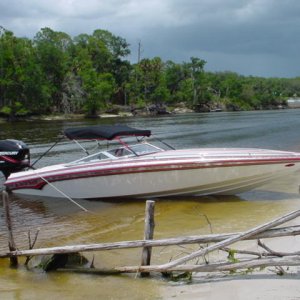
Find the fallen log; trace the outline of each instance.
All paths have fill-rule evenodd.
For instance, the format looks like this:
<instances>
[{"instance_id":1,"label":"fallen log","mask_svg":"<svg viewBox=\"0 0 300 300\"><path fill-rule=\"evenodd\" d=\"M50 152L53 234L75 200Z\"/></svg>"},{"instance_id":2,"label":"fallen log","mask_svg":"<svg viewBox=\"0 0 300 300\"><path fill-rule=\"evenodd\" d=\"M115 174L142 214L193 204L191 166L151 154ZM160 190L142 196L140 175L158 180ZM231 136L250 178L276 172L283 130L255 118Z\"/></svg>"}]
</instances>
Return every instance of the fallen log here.
<instances>
[{"instance_id":1,"label":"fallen log","mask_svg":"<svg viewBox=\"0 0 300 300\"><path fill-rule=\"evenodd\" d=\"M81 245L67 246L43 248L26 250L17 250L2 254L0 254L0 258L7 258L15 256L32 256L52 254L84 252L85 251L98 251L120 249L146 247L181 245L188 244L203 244L219 242L239 235L242 233L238 232L237 233L217 234L190 236L165 239L151 240L140 240L105 243ZM252 240L265 238L269 238L300 235L300 226L290 226L266 230L262 233L251 236L246 240Z\"/></svg>"},{"instance_id":2,"label":"fallen log","mask_svg":"<svg viewBox=\"0 0 300 300\"><path fill-rule=\"evenodd\" d=\"M103 268L104 269L96 268L60 268L55 271L57 272L67 272L84 274L101 275L117 275L125 273L129 273L115 269Z\"/></svg>"},{"instance_id":3,"label":"fallen log","mask_svg":"<svg viewBox=\"0 0 300 300\"><path fill-rule=\"evenodd\" d=\"M229 262L214 263L210 264L192 265L178 265L173 267L167 268L161 265L141 266L131 266L117 267L110 269L102 269L98 268L90 269L73 269L58 269L58 271L63 272L68 272L87 273L101 275L117 274L126 273L151 272L158 272L162 273L167 272L220 272L237 270L244 269L248 269L268 267L296 266L300 266L300 255L290 256L283 257L269 258L246 260L233 263Z\"/></svg>"}]
</instances>

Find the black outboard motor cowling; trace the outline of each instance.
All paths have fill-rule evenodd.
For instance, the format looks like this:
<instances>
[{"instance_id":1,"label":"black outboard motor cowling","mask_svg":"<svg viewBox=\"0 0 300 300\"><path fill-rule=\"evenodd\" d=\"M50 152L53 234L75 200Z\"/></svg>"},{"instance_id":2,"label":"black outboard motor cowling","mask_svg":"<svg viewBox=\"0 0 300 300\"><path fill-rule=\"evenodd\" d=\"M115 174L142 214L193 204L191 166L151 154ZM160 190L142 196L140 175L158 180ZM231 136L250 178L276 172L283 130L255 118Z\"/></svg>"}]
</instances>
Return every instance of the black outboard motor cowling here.
<instances>
[{"instance_id":1,"label":"black outboard motor cowling","mask_svg":"<svg viewBox=\"0 0 300 300\"><path fill-rule=\"evenodd\" d=\"M8 140L0 140L0 170L7 179L11 173L20 171L30 166L30 151L28 147L24 142L16 140L6 139Z\"/></svg>"}]
</instances>

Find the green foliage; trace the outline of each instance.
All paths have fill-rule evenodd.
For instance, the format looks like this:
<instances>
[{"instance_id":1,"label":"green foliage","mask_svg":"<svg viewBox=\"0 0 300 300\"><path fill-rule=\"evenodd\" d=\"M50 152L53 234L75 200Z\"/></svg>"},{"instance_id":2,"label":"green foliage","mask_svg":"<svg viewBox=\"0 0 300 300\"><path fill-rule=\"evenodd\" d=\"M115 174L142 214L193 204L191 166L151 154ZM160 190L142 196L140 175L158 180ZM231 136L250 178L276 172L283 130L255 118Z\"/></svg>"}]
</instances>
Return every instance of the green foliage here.
<instances>
[{"instance_id":1,"label":"green foliage","mask_svg":"<svg viewBox=\"0 0 300 300\"><path fill-rule=\"evenodd\" d=\"M192 272L166 272L162 273L163 277L175 282L183 282L181 281L188 283L192 282Z\"/></svg>"},{"instance_id":2,"label":"green foliage","mask_svg":"<svg viewBox=\"0 0 300 300\"><path fill-rule=\"evenodd\" d=\"M30 111L24 107L22 103L17 101L18 102L13 103L13 105L11 106L3 106L0 111L2 114L9 118L18 117L20 117L28 115Z\"/></svg>"},{"instance_id":3,"label":"green foliage","mask_svg":"<svg viewBox=\"0 0 300 300\"><path fill-rule=\"evenodd\" d=\"M234 249L230 249L228 252L228 256L227 257L228 261L232 263L236 263L240 261L235 257L236 251Z\"/></svg>"},{"instance_id":4,"label":"green foliage","mask_svg":"<svg viewBox=\"0 0 300 300\"><path fill-rule=\"evenodd\" d=\"M8 106L3 106L1 110L0 111L1 113L7 116L10 116L12 113L12 108Z\"/></svg>"},{"instance_id":5,"label":"green foliage","mask_svg":"<svg viewBox=\"0 0 300 300\"><path fill-rule=\"evenodd\" d=\"M115 84L114 79L112 75L108 73L101 74L97 74L94 70L91 69L82 74L83 88L87 96L86 102L85 103L84 108L88 116L93 116L97 115L98 110L105 107L109 105L111 101L111 97L113 93Z\"/></svg>"},{"instance_id":6,"label":"green foliage","mask_svg":"<svg viewBox=\"0 0 300 300\"><path fill-rule=\"evenodd\" d=\"M36 114L42 114L55 112L62 113L71 113L84 112L89 115L97 115L99 111L115 104L122 105L130 105L140 108L154 104L158 105L163 104L174 106L178 103L184 102L191 107L222 107L232 110L270 109L285 105L287 98L300 95L300 77L288 79L284 78L264 78L249 76L242 76L233 72L204 72L206 61L192 56L188 62L178 63L170 61L163 62L160 57L144 58L135 65L124 59L130 54L129 45L124 38L114 35L109 31L98 29L94 31L92 35L82 34L72 38L67 33L55 31L49 28L42 28L35 36L33 40L15 37L12 32L0 26L0 109L1 113L11 118L31 113Z\"/></svg>"}]
</instances>

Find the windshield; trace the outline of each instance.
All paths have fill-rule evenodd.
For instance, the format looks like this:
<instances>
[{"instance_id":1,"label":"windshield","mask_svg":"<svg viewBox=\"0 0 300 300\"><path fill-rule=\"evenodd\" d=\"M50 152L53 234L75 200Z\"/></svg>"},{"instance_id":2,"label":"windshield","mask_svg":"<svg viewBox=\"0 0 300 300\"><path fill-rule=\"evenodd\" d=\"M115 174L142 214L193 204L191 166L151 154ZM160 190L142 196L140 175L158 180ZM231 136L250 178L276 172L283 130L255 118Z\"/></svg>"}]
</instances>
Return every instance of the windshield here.
<instances>
[{"instance_id":1,"label":"windshield","mask_svg":"<svg viewBox=\"0 0 300 300\"><path fill-rule=\"evenodd\" d=\"M135 156L133 155L139 156L154 153L162 151L163 150L157 147L146 143L141 143L143 144L138 144L132 145L127 148L126 147L122 147L116 148L108 151L106 152L115 157L122 157Z\"/></svg>"},{"instance_id":2,"label":"windshield","mask_svg":"<svg viewBox=\"0 0 300 300\"><path fill-rule=\"evenodd\" d=\"M158 152L163 151L163 150L153 145L146 143L141 143L143 144L138 144L130 146L130 149L132 149L136 155L144 155Z\"/></svg>"},{"instance_id":3,"label":"windshield","mask_svg":"<svg viewBox=\"0 0 300 300\"><path fill-rule=\"evenodd\" d=\"M116 159L122 157L129 157L140 156L163 151L163 150L153 145L146 143L142 143L140 144L136 144L128 147L121 147L112 149L105 151L100 152L89 156L75 161L68 164L65 166L70 166L76 164L81 164L91 162L96 162L101 160Z\"/></svg>"}]
</instances>

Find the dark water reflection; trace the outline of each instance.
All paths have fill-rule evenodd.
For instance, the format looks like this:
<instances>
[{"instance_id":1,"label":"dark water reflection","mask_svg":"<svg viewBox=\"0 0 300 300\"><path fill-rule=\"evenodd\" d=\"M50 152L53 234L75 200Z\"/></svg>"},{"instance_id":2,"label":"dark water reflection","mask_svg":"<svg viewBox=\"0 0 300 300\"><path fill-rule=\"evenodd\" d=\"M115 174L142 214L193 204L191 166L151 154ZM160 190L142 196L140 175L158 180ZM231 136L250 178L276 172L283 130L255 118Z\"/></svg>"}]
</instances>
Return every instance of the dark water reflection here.
<instances>
[{"instance_id":1,"label":"dark water reflection","mask_svg":"<svg viewBox=\"0 0 300 300\"><path fill-rule=\"evenodd\" d=\"M154 134L177 148L192 147L256 147L300 151L300 110L280 111L225 113L179 115L159 118L125 118L90 120L21 122L12 124L1 124L0 139L11 138L20 139L26 142L32 150L33 160L37 157L56 141L58 134L68 127L102 124L124 123L134 127L151 129ZM96 201L79 201L90 213L83 212L66 199L46 199L18 197L14 196L11 203L16 241L19 248L28 248L28 230L34 234L36 230L40 230L38 241L36 247L141 239L143 235L145 201L118 201L112 202ZM299 173L276 181L256 190L236 196L188 198L157 200L155 211L156 222L155 237L162 238L198 234L239 231L263 223L281 214L299 208ZM7 268L7 261L0 261L0 299L38 299L42 298L81 299L85 297L92 299L159 299L167 282L152 280L133 280L131 276L109 277L98 277L74 274L46 274L39 272L29 272L24 269L12 270ZM126 265L136 265L140 263L140 250L116 250L109 252L87 253L88 258L95 257L95 266L100 267ZM64 143L55 148L51 155L41 161L39 166L65 161L69 161L81 157L82 153L74 144ZM154 249L153 263L165 262L178 253L178 248ZM7 251L7 238L3 215L2 203L0 209L0 252ZM211 222L210 227L206 218Z\"/></svg>"}]
</instances>

